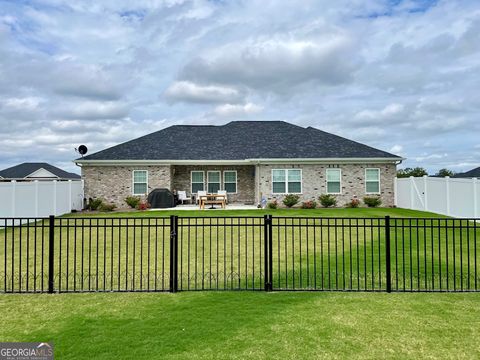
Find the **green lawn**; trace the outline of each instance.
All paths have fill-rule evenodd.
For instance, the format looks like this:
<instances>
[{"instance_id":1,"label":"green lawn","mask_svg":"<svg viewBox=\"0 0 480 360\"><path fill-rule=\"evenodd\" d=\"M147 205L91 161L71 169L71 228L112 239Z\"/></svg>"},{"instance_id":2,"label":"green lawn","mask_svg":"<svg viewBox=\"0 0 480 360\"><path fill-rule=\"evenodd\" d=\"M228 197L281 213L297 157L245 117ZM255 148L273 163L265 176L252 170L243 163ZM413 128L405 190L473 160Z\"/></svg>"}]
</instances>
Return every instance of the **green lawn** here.
<instances>
[{"instance_id":1,"label":"green lawn","mask_svg":"<svg viewBox=\"0 0 480 360\"><path fill-rule=\"evenodd\" d=\"M167 217L171 215L184 216L197 216L201 217L218 216L262 216L270 214L274 216L289 216L300 217L304 216L325 217L383 217L387 215L394 217L445 217L445 216L433 213L406 209L394 208L362 208L353 209L349 208L329 208L307 209L288 209L284 208L273 210L264 210L260 209L246 210L223 210L219 209L211 210L177 210L173 211L169 210L151 211L127 211L123 212L119 211L111 212L98 212L92 213L88 212L65 215L64 217L89 217L93 216L106 217Z\"/></svg>"},{"instance_id":2,"label":"green lawn","mask_svg":"<svg viewBox=\"0 0 480 360\"><path fill-rule=\"evenodd\" d=\"M447 289L476 290L479 282L477 264L480 260L476 249L480 234L480 227L475 223L464 220L455 222L456 228L451 228L453 220L433 214L401 209L378 208L374 209L354 209L281 210L136 212L69 215L55 220L55 286L62 291L81 290L168 290L169 284L170 238L169 215L180 215L178 267L179 285L180 290L227 289L262 289L264 285L264 267L263 214L272 214L274 218L272 236L273 286L279 289L341 289L380 290L385 289L386 280L384 216L389 215L393 218L391 233L392 281L395 290L443 290ZM0 230L0 290L38 290L46 287L48 243L48 221L33 225ZM426 218L435 218L435 220L415 220L407 218Z\"/></svg>"},{"instance_id":3,"label":"green lawn","mask_svg":"<svg viewBox=\"0 0 480 360\"><path fill-rule=\"evenodd\" d=\"M175 294L141 294L137 293L113 294L0 295L0 310L2 314L1 341L53 341L55 345L55 357L63 359L271 359L286 358L311 359L386 358L411 359L480 358L480 294L447 294L325 293L201 292L186 292Z\"/></svg>"}]
</instances>

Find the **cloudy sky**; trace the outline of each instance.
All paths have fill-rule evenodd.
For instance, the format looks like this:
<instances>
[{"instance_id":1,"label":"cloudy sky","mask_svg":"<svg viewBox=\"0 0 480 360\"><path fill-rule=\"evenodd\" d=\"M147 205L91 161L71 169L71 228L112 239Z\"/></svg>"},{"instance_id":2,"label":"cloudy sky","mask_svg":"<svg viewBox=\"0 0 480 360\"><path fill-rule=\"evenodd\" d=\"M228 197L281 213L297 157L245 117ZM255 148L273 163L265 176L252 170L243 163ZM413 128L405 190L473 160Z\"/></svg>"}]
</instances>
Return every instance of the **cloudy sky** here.
<instances>
[{"instance_id":1,"label":"cloudy sky","mask_svg":"<svg viewBox=\"0 0 480 360\"><path fill-rule=\"evenodd\" d=\"M458 171L480 166L480 2L476 0L349 0L253 1L243 0L191 1L175 0L97 1L46 0L42 1L0 0L0 169L23 161L46 161L69 170L78 169L70 161L76 157L74 147L85 143L92 152L174 124L223 124L233 120L285 120L303 126L314 126L407 157L403 166L423 166L434 172L444 166Z\"/></svg>"}]
</instances>

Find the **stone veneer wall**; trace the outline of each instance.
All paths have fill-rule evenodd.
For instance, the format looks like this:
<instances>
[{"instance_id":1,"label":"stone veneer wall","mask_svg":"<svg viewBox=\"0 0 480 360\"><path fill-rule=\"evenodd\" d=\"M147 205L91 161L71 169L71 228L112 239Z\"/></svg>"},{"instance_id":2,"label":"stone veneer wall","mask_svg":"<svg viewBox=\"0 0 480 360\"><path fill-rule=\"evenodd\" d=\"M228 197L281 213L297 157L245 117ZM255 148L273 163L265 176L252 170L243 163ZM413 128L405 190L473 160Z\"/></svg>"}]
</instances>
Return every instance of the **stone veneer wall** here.
<instances>
[{"instance_id":1,"label":"stone veneer wall","mask_svg":"<svg viewBox=\"0 0 480 360\"><path fill-rule=\"evenodd\" d=\"M230 203L248 203L253 204L255 201L255 181L254 174L255 168L253 165L229 166L204 166L176 165L172 167L172 179L173 177L172 187L178 191L186 191L190 196L191 190L191 171L205 171L205 190L207 187L207 171L222 171L222 183L223 181L223 171L228 170L237 170L237 194L228 194L228 199Z\"/></svg>"},{"instance_id":2,"label":"stone veneer wall","mask_svg":"<svg viewBox=\"0 0 480 360\"><path fill-rule=\"evenodd\" d=\"M127 196L131 196L133 192L133 170L148 170L148 193L156 188L166 188L171 189L171 165L162 165L160 166L82 166L82 177L84 180L84 190L86 199L93 198L99 198L115 205L120 208L128 207L124 201Z\"/></svg>"},{"instance_id":3,"label":"stone veneer wall","mask_svg":"<svg viewBox=\"0 0 480 360\"><path fill-rule=\"evenodd\" d=\"M281 203L284 195L272 194L272 178L271 169L293 168L302 169L302 193L300 196L300 201L313 200L318 200L319 195L326 193L326 168L338 168L342 169L341 188L341 195L334 195L337 199L337 206L343 206L353 198L353 196L357 196L363 203L363 197L366 196L365 189L365 168L380 168L380 194L382 201L382 206L387 207L394 205L394 179L396 175L396 165L388 163L386 164L349 164L329 165L313 164L291 165L259 165L259 170L260 194L266 196L268 200L276 199Z\"/></svg>"}]
</instances>

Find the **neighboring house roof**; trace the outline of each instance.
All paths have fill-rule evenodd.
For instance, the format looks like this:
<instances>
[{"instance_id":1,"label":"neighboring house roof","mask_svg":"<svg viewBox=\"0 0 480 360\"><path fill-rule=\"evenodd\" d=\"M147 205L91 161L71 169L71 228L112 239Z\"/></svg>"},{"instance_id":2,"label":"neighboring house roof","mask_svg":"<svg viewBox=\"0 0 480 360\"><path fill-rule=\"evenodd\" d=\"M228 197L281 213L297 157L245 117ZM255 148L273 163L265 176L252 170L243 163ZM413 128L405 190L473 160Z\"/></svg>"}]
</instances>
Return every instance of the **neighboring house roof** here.
<instances>
[{"instance_id":1,"label":"neighboring house roof","mask_svg":"<svg viewBox=\"0 0 480 360\"><path fill-rule=\"evenodd\" d=\"M476 167L478 168L475 168L466 172L462 173L455 174L454 178L472 178L476 177L480 178L480 167Z\"/></svg>"},{"instance_id":2,"label":"neighboring house roof","mask_svg":"<svg viewBox=\"0 0 480 360\"><path fill-rule=\"evenodd\" d=\"M91 161L140 160L235 160L258 159L296 159L375 158L387 158L391 160L401 160L402 158L384 151L310 127L306 128L281 121L234 121L222 126L206 125L175 125L139 138L114 146L76 160L79 163Z\"/></svg>"},{"instance_id":3,"label":"neighboring house roof","mask_svg":"<svg viewBox=\"0 0 480 360\"><path fill-rule=\"evenodd\" d=\"M38 178L67 179L75 180L82 178L78 174L67 172L59 168L54 166L47 163L23 163L0 171L0 177L4 179L34 179Z\"/></svg>"}]
</instances>

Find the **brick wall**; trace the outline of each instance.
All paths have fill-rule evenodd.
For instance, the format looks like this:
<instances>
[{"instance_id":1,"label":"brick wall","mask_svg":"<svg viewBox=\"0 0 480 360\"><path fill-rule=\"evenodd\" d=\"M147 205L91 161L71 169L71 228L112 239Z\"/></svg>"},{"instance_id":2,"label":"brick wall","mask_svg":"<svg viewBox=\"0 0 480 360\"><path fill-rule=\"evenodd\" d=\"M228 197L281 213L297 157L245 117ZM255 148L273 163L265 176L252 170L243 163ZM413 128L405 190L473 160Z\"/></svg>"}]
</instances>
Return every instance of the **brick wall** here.
<instances>
[{"instance_id":1,"label":"brick wall","mask_svg":"<svg viewBox=\"0 0 480 360\"><path fill-rule=\"evenodd\" d=\"M190 166L176 165L172 166L173 180L173 188L177 190L185 191L190 195L191 189L191 171L205 171L205 189L207 189L207 171L221 171L222 181L223 179L223 171L228 170L237 170L237 194L228 194L228 200L232 203L255 203L255 191L254 166L247 165L237 166Z\"/></svg>"},{"instance_id":2,"label":"brick wall","mask_svg":"<svg viewBox=\"0 0 480 360\"><path fill-rule=\"evenodd\" d=\"M82 177L85 181L84 189L86 199L91 198L99 198L105 200L106 202L115 204L119 208L123 208L128 207L123 200L128 196L131 196L133 192L133 185L132 174L133 170L148 170L148 193L156 188L166 188L171 189L171 166L167 165L161 166L82 166Z\"/></svg>"},{"instance_id":3,"label":"brick wall","mask_svg":"<svg viewBox=\"0 0 480 360\"><path fill-rule=\"evenodd\" d=\"M356 195L362 202L365 195L365 168L380 168L380 194L382 201L382 206L394 206L394 179L396 175L396 164L340 164L334 166L330 165L305 164L301 165L260 165L259 168L260 193L267 197L268 201L276 198L280 203L284 196L272 193L272 178L271 169L293 168L302 169L302 192L300 201L312 200L313 199L318 200L319 195L326 193L326 169L330 167L340 168L342 176L341 181L342 193L339 195L334 195L337 199L337 206L343 206Z\"/></svg>"}]
</instances>

